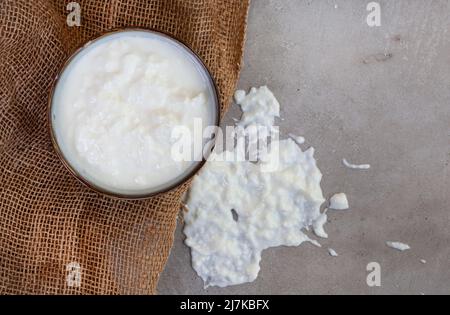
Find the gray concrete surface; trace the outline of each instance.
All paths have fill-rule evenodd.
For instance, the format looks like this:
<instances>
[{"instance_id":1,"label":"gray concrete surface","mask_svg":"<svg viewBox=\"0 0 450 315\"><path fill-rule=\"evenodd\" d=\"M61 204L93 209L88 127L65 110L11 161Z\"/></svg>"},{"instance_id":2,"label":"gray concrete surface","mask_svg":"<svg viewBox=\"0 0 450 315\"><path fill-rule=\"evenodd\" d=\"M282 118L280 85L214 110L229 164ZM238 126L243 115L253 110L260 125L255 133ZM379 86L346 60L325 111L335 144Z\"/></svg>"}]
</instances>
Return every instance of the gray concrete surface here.
<instances>
[{"instance_id":1,"label":"gray concrete surface","mask_svg":"<svg viewBox=\"0 0 450 315\"><path fill-rule=\"evenodd\" d=\"M203 291L202 282L191 268L189 250L184 244L180 225L169 262L159 284L159 294L450 294L450 88L450 0L379 0L382 8L382 27L370 28L366 23L368 0L254 0L251 8L244 66L239 85L243 89L266 84L273 90L283 106L281 126L282 130L306 136L308 145L316 148L319 166L324 173L323 188L327 197L341 191L348 194L351 204L351 212L331 213L327 227L331 239L322 242L324 250L307 245L296 248L271 249L264 252L259 277L255 283L223 289L213 288ZM366 265L371 262L379 262L382 269L382 287L371 288L366 285ZM342 166L341 161L345 157L352 161L373 164L369 172L351 171ZM386 247L385 241L397 240L411 244L412 251L401 253ZM226 122L232 124L231 117L239 117L239 110L233 107ZM341 255L332 259L326 251L331 246ZM419 259L426 259L428 263L422 264Z\"/></svg>"}]
</instances>

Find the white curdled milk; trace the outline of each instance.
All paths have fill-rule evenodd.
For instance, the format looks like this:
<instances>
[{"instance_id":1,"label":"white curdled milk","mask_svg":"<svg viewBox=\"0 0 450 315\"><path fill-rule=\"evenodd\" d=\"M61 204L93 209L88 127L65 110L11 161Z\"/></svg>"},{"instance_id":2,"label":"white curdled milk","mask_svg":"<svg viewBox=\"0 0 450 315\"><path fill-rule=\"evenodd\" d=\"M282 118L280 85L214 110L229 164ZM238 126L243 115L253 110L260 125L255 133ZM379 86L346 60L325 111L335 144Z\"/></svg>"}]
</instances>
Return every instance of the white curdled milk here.
<instances>
[{"instance_id":1,"label":"white curdled milk","mask_svg":"<svg viewBox=\"0 0 450 315\"><path fill-rule=\"evenodd\" d=\"M342 193L341 193L334 195L330 200L330 204L329 209L334 210L348 210L349 208L349 203L346 194Z\"/></svg>"},{"instance_id":2,"label":"white curdled milk","mask_svg":"<svg viewBox=\"0 0 450 315\"><path fill-rule=\"evenodd\" d=\"M55 92L54 101L53 121L57 140L65 156L73 167L80 172L82 176L97 185L115 192L126 193L143 192L162 185L177 178L190 169L194 162L180 162L171 158L171 147L178 140L172 138L172 131L175 127L183 126L193 131L195 118L202 119L204 126L213 125L215 121L214 94L204 70L186 49L164 37L146 32L130 31L116 34L103 38L84 49L71 63L62 76ZM191 160L201 160L201 156Z\"/></svg>"},{"instance_id":3,"label":"white curdled milk","mask_svg":"<svg viewBox=\"0 0 450 315\"><path fill-rule=\"evenodd\" d=\"M320 237L327 237L323 227L326 222L326 215L321 214L320 209L325 200L320 186L322 174L316 164L313 147L304 152L295 141L289 139L278 142L258 163L226 161L227 152L214 154L194 181L187 202L188 211L185 215L185 226L186 244L191 248L193 268L204 281L206 286L216 286L223 287L255 281L260 269L261 252L266 249L279 246L298 246L304 242L310 241L319 246L318 242L314 242L302 231L312 226ZM270 127L279 110L279 104L268 88L264 87L259 89L252 89L248 96L241 92L236 93L237 103L244 103L244 124L262 124ZM264 164L275 164L279 166L271 172L264 172Z\"/></svg>"},{"instance_id":4,"label":"white curdled milk","mask_svg":"<svg viewBox=\"0 0 450 315\"><path fill-rule=\"evenodd\" d=\"M386 245L391 248L402 252L412 249L411 248L408 244L406 244L399 242L394 242L388 241L390 242L386 242Z\"/></svg>"}]
</instances>

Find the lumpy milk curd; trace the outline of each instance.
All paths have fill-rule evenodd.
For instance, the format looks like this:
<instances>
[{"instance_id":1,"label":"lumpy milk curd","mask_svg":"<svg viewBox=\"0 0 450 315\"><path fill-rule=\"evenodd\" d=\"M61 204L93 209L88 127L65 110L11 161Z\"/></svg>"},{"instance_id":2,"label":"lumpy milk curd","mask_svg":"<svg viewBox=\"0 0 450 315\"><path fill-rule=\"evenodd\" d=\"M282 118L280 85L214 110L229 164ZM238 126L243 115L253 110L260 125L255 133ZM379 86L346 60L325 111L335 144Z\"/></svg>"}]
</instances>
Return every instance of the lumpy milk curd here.
<instances>
[{"instance_id":1,"label":"lumpy milk curd","mask_svg":"<svg viewBox=\"0 0 450 315\"><path fill-rule=\"evenodd\" d=\"M191 249L193 267L207 286L225 287L255 281L259 272L262 252L268 248L282 246L298 246L304 242L310 242L317 246L321 246L317 241L310 238L304 231L312 227L317 236L323 238L329 237L324 228L327 221L327 214L321 211L321 206L325 201L321 187L322 174L316 163L313 147L304 152L293 139L279 141L278 145L272 144L269 150L261 155L259 163L243 162L235 160L227 160L226 156L235 156L226 152L214 152L201 172L194 179L186 205L189 211L184 214L186 243ZM236 124L247 126L257 125L272 128L276 117L280 115L280 105L271 91L267 87L254 88L247 94L243 91L238 91L235 96L236 102L241 106L243 113L242 120ZM240 148L236 147L233 152Z\"/></svg>"},{"instance_id":2,"label":"lumpy milk curd","mask_svg":"<svg viewBox=\"0 0 450 315\"><path fill-rule=\"evenodd\" d=\"M74 58L64 72L55 90L52 116L54 129L58 143L65 157L74 169L90 182L114 192L141 192L163 185L189 171L195 163L191 161L179 162L171 158L171 147L178 140L172 137L173 127L182 126L189 128L193 135L194 122L196 118L202 119L204 127L215 124L215 91L206 71L198 60L182 45L156 33L136 31L117 33L104 37L90 45ZM202 161L201 157L193 157L193 161Z\"/></svg>"}]
</instances>

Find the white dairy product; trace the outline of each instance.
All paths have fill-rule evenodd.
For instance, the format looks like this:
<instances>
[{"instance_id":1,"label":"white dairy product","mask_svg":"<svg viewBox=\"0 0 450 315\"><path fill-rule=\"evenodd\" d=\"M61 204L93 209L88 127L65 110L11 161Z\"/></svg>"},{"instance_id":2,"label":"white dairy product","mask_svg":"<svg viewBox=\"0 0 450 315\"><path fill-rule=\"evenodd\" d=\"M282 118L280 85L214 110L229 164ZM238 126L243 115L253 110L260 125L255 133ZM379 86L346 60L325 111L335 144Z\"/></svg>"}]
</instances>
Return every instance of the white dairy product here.
<instances>
[{"instance_id":1,"label":"white dairy product","mask_svg":"<svg viewBox=\"0 0 450 315\"><path fill-rule=\"evenodd\" d=\"M306 241L319 248L322 248L322 246L318 241L311 239L308 237L307 237ZM305 229L308 230L308 227Z\"/></svg>"},{"instance_id":2,"label":"white dairy product","mask_svg":"<svg viewBox=\"0 0 450 315\"><path fill-rule=\"evenodd\" d=\"M104 38L87 47L70 65L61 78L55 93L53 118L57 138L64 154L74 168L89 180L102 187L118 192L139 192L163 185L168 182L177 178L194 166L194 162L180 162L171 158L171 147L178 139L172 139L173 127L184 126L193 132L195 119L202 119L204 126L215 124L214 93L205 71L186 49L164 37L146 32L132 31L115 34ZM199 155L196 160L202 160Z\"/></svg>"},{"instance_id":3,"label":"white dairy product","mask_svg":"<svg viewBox=\"0 0 450 315\"><path fill-rule=\"evenodd\" d=\"M245 145L247 141L253 147L257 145L256 149L252 150L252 154L263 155L267 154L267 137L272 137L279 134L278 128L274 128L275 117L280 117L280 104L273 94L266 85L259 88L252 88L248 94L245 91L241 90L236 91L234 96L236 104L240 105L243 114L240 121L236 121L237 133L234 135L237 139L238 143Z\"/></svg>"},{"instance_id":4,"label":"white dairy product","mask_svg":"<svg viewBox=\"0 0 450 315\"><path fill-rule=\"evenodd\" d=\"M234 96L235 100L235 101L237 104L241 104L245 100L246 96L246 92L243 90L239 90L237 91L236 91Z\"/></svg>"},{"instance_id":5,"label":"white dairy product","mask_svg":"<svg viewBox=\"0 0 450 315\"><path fill-rule=\"evenodd\" d=\"M313 147L304 152L292 139L281 141L270 149L266 156L260 156L259 163L227 161L226 155L234 156L230 152L214 153L193 182L187 202L188 211L185 215L185 226L186 244L191 248L193 268L204 281L206 286L216 286L223 287L255 281L260 269L261 252L266 249L279 246L298 246L306 241L321 248L318 242L309 238L303 231L313 227L317 235L327 236L322 226L326 223L326 213L320 213L321 206L325 201L320 185L322 174L316 164ZM238 103L243 104L244 116L240 124L244 126L258 124L271 127L279 111L279 105L267 86L259 89L252 89L249 95L237 91L235 98ZM264 171L266 164L279 166L270 172Z\"/></svg>"},{"instance_id":6,"label":"white dairy product","mask_svg":"<svg viewBox=\"0 0 450 315\"><path fill-rule=\"evenodd\" d=\"M329 209L336 210L348 210L349 208L349 203L346 194L342 193L341 193L334 195L330 200L330 204Z\"/></svg>"},{"instance_id":7,"label":"white dairy product","mask_svg":"<svg viewBox=\"0 0 450 315\"><path fill-rule=\"evenodd\" d=\"M313 224L313 230L316 235L321 238L327 239L328 238L328 234L325 231L324 227L327 222L327 217L326 210L324 213L320 215L320 216Z\"/></svg>"},{"instance_id":8,"label":"white dairy product","mask_svg":"<svg viewBox=\"0 0 450 315\"><path fill-rule=\"evenodd\" d=\"M280 117L280 104L267 86L264 86L259 88L252 88L248 94L246 95L245 91L240 90L235 93L235 100L237 104L241 106L243 113L241 120L237 125L244 128L254 125L255 126L261 126L271 128L274 124L275 118Z\"/></svg>"},{"instance_id":9,"label":"white dairy product","mask_svg":"<svg viewBox=\"0 0 450 315\"><path fill-rule=\"evenodd\" d=\"M411 249L409 245L399 242L386 242L387 246L393 249L400 251L406 251Z\"/></svg>"},{"instance_id":10,"label":"white dairy product","mask_svg":"<svg viewBox=\"0 0 450 315\"><path fill-rule=\"evenodd\" d=\"M296 136L292 134L289 134L289 137L293 139L297 144L301 145L305 143L306 139L304 137L300 136Z\"/></svg>"},{"instance_id":11,"label":"white dairy product","mask_svg":"<svg viewBox=\"0 0 450 315\"><path fill-rule=\"evenodd\" d=\"M255 281L260 269L261 252L267 248L281 246L297 246L309 240L301 230L315 224L317 220L324 223L320 208L325 201L320 185L322 175L313 156L313 149L303 152L293 140L282 140L279 145L281 162L277 171L271 172L261 172L261 165L248 162L221 162L209 161L194 181L187 202L188 211L185 215L185 225L186 244L191 248L193 267L205 282L206 286L217 286L222 287ZM266 164L279 153L270 151ZM236 212L238 218L233 218L232 209ZM312 243L319 246L316 241ZM317 225L317 230L322 229Z\"/></svg>"},{"instance_id":12,"label":"white dairy product","mask_svg":"<svg viewBox=\"0 0 450 315\"><path fill-rule=\"evenodd\" d=\"M339 256L337 252L333 249L329 248L328 251L330 256L334 257L338 257Z\"/></svg>"},{"instance_id":13,"label":"white dairy product","mask_svg":"<svg viewBox=\"0 0 450 315\"><path fill-rule=\"evenodd\" d=\"M343 164L348 168L352 169L367 170L371 168L371 165L367 164L358 165L350 163L349 163L347 159L343 159Z\"/></svg>"}]
</instances>

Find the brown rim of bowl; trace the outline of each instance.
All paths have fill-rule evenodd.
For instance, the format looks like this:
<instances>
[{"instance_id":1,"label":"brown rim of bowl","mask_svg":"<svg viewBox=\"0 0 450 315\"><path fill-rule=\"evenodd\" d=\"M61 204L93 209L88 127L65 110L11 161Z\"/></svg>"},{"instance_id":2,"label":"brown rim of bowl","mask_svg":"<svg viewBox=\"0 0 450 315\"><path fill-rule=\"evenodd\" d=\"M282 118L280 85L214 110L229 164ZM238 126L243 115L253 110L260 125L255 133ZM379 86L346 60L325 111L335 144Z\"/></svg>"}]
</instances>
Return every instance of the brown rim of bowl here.
<instances>
[{"instance_id":1,"label":"brown rim of bowl","mask_svg":"<svg viewBox=\"0 0 450 315\"><path fill-rule=\"evenodd\" d=\"M152 33L170 39L186 49L198 62L203 68L211 83L217 106L216 111L215 127L219 127L221 111L219 94L217 85L215 80L209 69L198 54L185 43L172 35L164 32L142 27L126 27L124 28L118 28L106 31L101 33L78 48L69 56L60 69L51 86L48 102L48 113L47 118L48 122L48 126L53 147L56 152L59 159L67 170L80 182L90 189L102 195L117 199L128 200L142 200L151 198L172 191L186 183L194 177L201 169L205 165L207 157L203 156L203 158L194 169L172 185L164 189L147 194L133 195L115 193L92 183L86 179L72 166L64 155L57 141L53 124L52 110L53 108L53 99L56 87L62 74L78 54L93 43L103 38L116 33L129 32L145 32ZM214 144L210 147L214 148Z\"/></svg>"}]
</instances>

